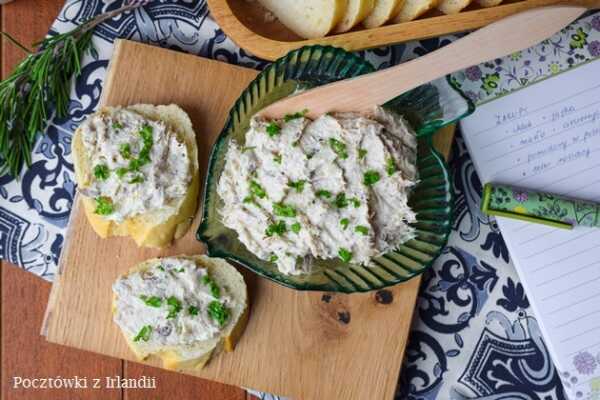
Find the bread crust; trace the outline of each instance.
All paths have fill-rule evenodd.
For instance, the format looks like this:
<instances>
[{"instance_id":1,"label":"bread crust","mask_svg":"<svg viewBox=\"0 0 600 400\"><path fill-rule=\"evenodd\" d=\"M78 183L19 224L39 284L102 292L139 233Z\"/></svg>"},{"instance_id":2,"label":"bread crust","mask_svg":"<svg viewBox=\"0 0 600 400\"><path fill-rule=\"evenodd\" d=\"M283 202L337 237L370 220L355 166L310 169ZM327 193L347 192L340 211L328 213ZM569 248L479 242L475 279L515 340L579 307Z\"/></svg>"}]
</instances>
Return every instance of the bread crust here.
<instances>
[{"instance_id":1,"label":"bread crust","mask_svg":"<svg viewBox=\"0 0 600 400\"><path fill-rule=\"evenodd\" d=\"M161 212L154 212L143 214L118 222L106 219L95 213L95 200L84 196L80 196L84 207L85 214L91 226L100 237L105 238L115 236L129 236L141 247L151 247L160 248L168 246L174 239L178 239L186 233L192 222L197 210L200 184L196 137L189 117L182 109L175 105L158 105L138 104L126 108L136 112L151 120L162 120L178 133L180 138L185 142L190 160L192 178L185 196ZM90 184L92 177L92 168L89 164L83 143L81 127L74 132L72 145L76 180L79 187L84 188ZM111 114L121 108L117 107L103 107L96 113L103 114Z\"/></svg>"}]
</instances>

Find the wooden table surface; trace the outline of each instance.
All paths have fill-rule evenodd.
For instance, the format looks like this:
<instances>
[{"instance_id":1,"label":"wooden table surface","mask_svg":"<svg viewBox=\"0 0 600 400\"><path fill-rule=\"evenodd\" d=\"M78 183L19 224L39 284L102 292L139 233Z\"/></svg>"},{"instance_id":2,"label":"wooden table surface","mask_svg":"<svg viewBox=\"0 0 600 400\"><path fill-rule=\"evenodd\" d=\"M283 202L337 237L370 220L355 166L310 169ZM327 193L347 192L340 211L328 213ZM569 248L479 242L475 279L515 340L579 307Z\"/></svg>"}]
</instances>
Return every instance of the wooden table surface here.
<instances>
[{"instance_id":1,"label":"wooden table surface","mask_svg":"<svg viewBox=\"0 0 600 400\"><path fill-rule=\"evenodd\" d=\"M55 400L90 399L114 400L119 399L136 400L177 398L183 400L193 399L226 400L245 400L250 398L242 389L165 371L129 362L114 359L47 343L39 334L51 284L6 262L1 261L1 327L0 331L1 339L1 400ZM0 30L8 32L24 44L28 45L43 38L65 0L17 0L0 8ZM138 378L145 375L156 378L156 390L112 389L93 389L41 390L13 388L14 377L33 378L56 377L71 377L76 376L88 378L88 386L93 386L93 378L103 378L109 376L119 376L129 378ZM1 76L5 77L24 53L4 41L0 45Z\"/></svg>"}]
</instances>

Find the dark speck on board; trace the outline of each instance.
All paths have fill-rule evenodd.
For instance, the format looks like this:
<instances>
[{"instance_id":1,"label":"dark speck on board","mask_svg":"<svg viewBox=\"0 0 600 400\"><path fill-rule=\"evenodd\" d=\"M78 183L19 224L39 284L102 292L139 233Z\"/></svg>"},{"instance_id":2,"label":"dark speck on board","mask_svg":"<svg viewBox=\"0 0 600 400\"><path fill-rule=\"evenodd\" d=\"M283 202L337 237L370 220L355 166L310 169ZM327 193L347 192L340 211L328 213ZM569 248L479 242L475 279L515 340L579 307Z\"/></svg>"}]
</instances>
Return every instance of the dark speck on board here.
<instances>
[{"instance_id":1,"label":"dark speck on board","mask_svg":"<svg viewBox=\"0 0 600 400\"><path fill-rule=\"evenodd\" d=\"M380 290L376 292L375 297L376 301L381 304L389 304L393 302L393 295L391 291L387 290L383 289L385 290Z\"/></svg>"},{"instance_id":2,"label":"dark speck on board","mask_svg":"<svg viewBox=\"0 0 600 400\"><path fill-rule=\"evenodd\" d=\"M338 319L341 323L345 324L349 324L351 319L351 316L349 312L347 311L341 311L343 312L338 312Z\"/></svg>"},{"instance_id":3,"label":"dark speck on board","mask_svg":"<svg viewBox=\"0 0 600 400\"><path fill-rule=\"evenodd\" d=\"M321 300L326 303L329 303L331 301L332 297L330 294L323 294Z\"/></svg>"}]
</instances>

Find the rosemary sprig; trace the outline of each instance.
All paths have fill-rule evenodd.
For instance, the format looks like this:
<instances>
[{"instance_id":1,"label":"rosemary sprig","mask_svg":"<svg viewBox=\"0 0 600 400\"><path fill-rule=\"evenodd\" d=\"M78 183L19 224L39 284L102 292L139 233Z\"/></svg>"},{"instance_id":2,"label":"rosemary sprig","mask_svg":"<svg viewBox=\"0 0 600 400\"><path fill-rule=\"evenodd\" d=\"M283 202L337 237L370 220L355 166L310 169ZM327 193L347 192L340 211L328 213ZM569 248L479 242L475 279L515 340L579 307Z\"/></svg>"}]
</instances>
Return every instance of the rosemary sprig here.
<instances>
[{"instance_id":1,"label":"rosemary sprig","mask_svg":"<svg viewBox=\"0 0 600 400\"><path fill-rule=\"evenodd\" d=\"M123 12L145 5L149 1L129 0L121 7L109 12L101 14L68 32L51 36L33 45L37 50L32 52L6 32L0 32L1 35L28 54L24 60L19 63L11 74L4 80L0 82L0 176L8 173L14 177L18 177L24 165L31 165L31 153L38 134L43 132L52 113L62 118L66 116L68 112L71 77L81 74L81 61L86 51L94 51L92 43L93 29L99 24Z\"/></svg>"}]
</instances>

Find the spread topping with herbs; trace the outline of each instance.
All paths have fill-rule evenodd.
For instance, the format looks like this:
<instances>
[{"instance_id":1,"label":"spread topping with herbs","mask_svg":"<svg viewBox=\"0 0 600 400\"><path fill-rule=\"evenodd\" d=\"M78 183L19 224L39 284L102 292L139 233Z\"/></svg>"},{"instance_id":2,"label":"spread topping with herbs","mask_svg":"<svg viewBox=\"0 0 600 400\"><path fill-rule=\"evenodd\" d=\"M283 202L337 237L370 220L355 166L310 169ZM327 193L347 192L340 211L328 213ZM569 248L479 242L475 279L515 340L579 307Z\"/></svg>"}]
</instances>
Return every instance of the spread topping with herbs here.
<instances>
[{"instance_id":1,"label":"spread topping with herbs","mask_svg":"<svg viewBox=\"0 0 600 400\"><path fill-rule=\"evenodd\" d=\"M212 278L206 269L197 267L194 261L180 258L163 258L142 271L133 273L119 279L113 286L116 310L114 320L131 340L143 345L148 352L158 351L165 346L187 345L199 341L217 337L228 324L233 306L232 300L227 294L226 288L219 286Z\"/></svg>"},{"instance_id":2,"label":"spread topping with herbs","mask_svg":"<svg viewBox=\"0 0 600 400\"><path fill-rule=\"evenodd\" d=\"M236 231L241 242L252 252L263 260L276 263L280 271L290 274L298 274L308 272L314 259L338 259L345 263L368 264L371 258L386 253L414 236L414 229L409 224L415 221L415 216L407 203L410 191L417 181L416 162L416 137L403 118L377 107L371 114L339 113L325 115L313 121L305 118L303 112L291 114L280 120L272 121L253 118L243 147L234 141L229 143L224 170L218 185L218 194L224 202L220 211L225 225Z\"/></svg>"},{"instance_id":3,"label":"spread topping with herbs","mask_svg":"<svg viewBox=\"0 0 600 400\"><path fill-rule=\"evenodd\" d=\"M111 220L119 221L150 211L159 210L184 196L191 179L191 169L187 148L185 144L170 127L161 121L151 120L131 110L119 109L112 113L98 113L87 119L81 126L83 144L90 164L92 174L89 185L79 188L82 194L95 200L96 205L95 213Z\"/></svg>"}]
</instances>

